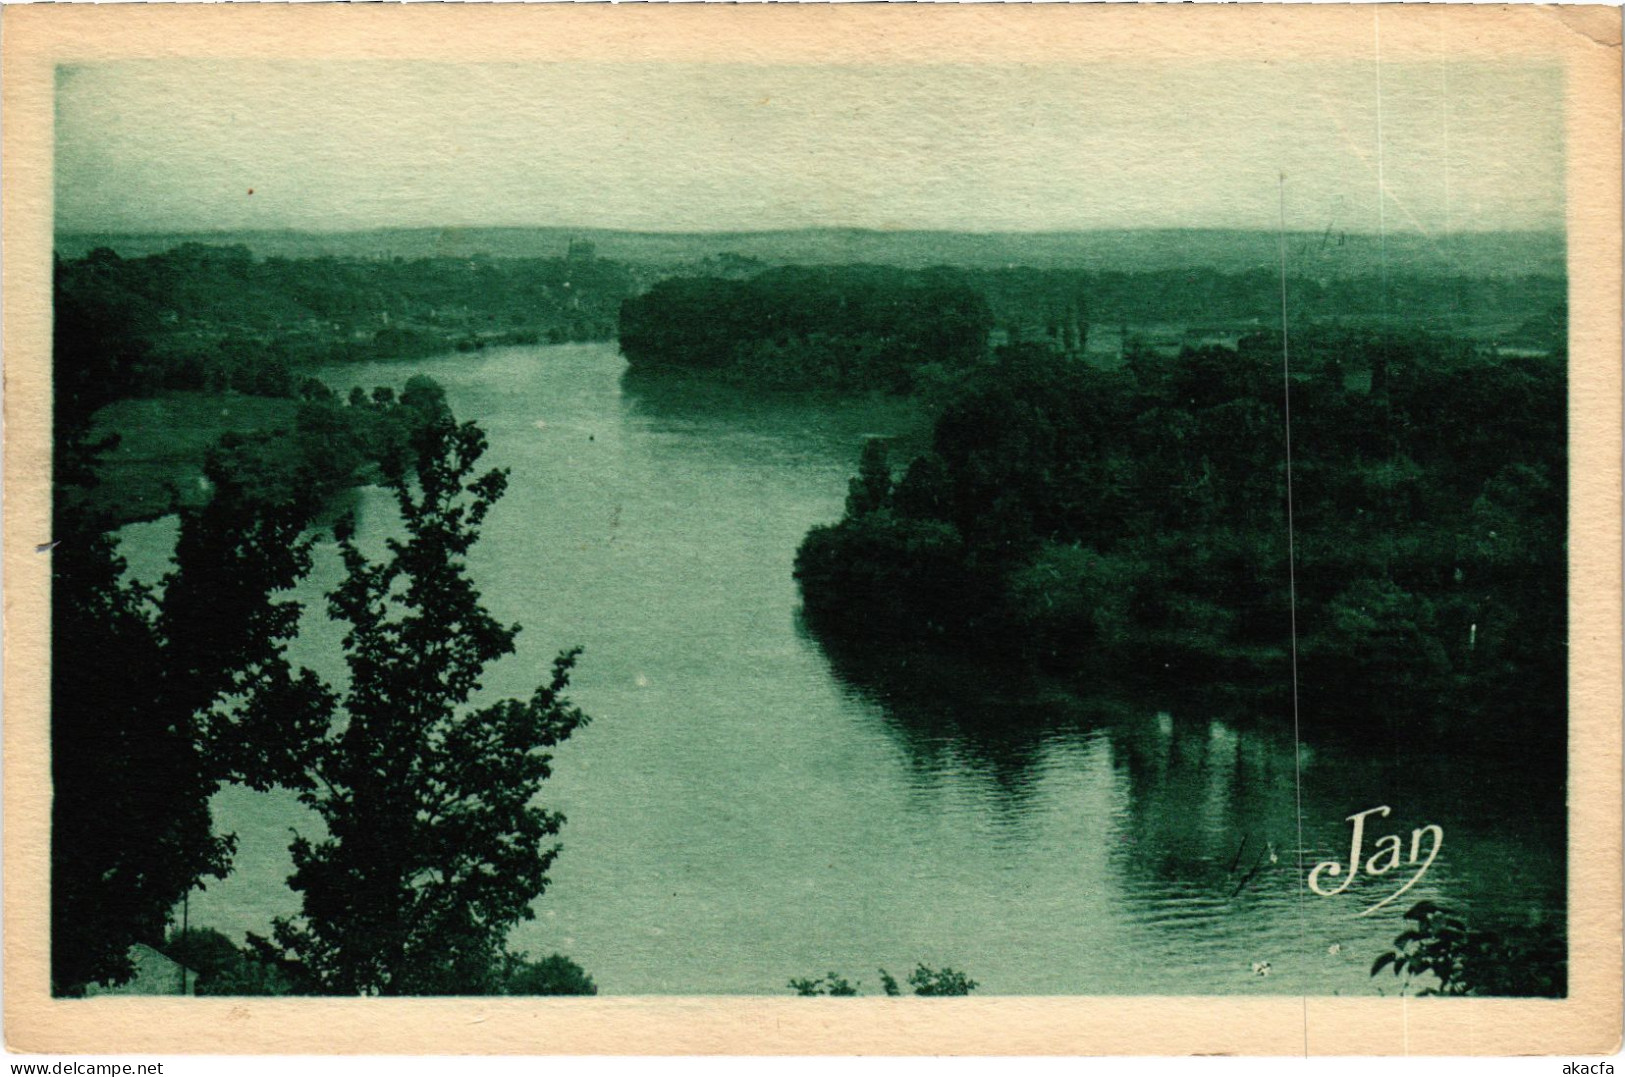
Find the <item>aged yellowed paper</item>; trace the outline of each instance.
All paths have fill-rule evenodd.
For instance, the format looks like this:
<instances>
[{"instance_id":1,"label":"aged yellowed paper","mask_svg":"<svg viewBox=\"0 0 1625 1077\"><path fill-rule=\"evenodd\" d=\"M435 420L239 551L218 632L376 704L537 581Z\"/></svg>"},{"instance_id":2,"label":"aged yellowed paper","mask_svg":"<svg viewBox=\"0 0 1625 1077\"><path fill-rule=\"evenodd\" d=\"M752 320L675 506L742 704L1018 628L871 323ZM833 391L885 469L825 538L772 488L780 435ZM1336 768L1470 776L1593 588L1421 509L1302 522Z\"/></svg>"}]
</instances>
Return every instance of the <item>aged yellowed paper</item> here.
<instances>
[{"instance_id":1,"label":"aged yellowed paper","mask_svg":"<svg viewBox=\"0 0 1625 1077\"><path fill-rule=\"evenodd\" d=\"M4 9L5 1039L34 1052L726 1054L1491 1054L1612 1052L1620 1043L1620 12L1610 8L1461 6L143 6Z\"/></svg>"}]
</instances>

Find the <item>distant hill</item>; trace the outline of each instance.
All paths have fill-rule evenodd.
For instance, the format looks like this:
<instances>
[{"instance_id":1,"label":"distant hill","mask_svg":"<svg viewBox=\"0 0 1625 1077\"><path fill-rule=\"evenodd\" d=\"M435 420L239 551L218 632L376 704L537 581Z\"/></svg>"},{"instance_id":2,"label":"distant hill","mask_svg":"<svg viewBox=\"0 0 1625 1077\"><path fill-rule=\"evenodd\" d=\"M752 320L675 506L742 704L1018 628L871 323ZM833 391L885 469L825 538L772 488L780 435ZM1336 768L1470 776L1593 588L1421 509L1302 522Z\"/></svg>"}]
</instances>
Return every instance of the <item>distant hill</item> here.
<instances>
[{"instance_id":1,"label":"distant hill","mask_svg":"<svg viewBox=\"0 0 1625 1077\"><path fill-rule=\"evenodd\" d=\"M1134 272L1203 267L1229 273L1278 265L1278 237L1274 231L1224 230L1130 230L1045 233L989 233L823 229L757 232L667 233L558 228L417 228L324 233L285 231L127 234L65 233L56 237L57 252L75 258L97 247L110 247L126 258L158 253L189 243L247 246L257 256L367 258L489 255L496 258L564 257L573 241L591 243L599 258L671 269L697 265L727 254L768 264L872 264L916 268L942 264L979 268L1019 266ZM1388 235L1318 232L1288 234L1289 261L1295 274L1333 277L1410 272L1474 276L1565 275L1565 239L1561 233L1471 232L1434 238L1406 232Z\"/></svg>"}]
</instances>

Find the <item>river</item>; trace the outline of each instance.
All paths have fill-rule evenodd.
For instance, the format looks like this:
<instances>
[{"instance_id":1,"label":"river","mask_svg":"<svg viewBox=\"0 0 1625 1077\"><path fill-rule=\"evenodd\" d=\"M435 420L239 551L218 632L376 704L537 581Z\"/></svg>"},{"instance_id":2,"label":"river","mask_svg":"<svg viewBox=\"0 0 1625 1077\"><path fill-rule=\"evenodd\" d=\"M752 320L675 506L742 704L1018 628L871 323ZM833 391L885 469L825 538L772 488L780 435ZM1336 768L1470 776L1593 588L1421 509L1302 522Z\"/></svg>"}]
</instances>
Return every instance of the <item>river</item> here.
<instances>
[{"instance_id":1,"label":"river","mask_svg":"<svg viewBox=\"0 0 1625 1077\"><path fill-rule=\"evenodd\" d=\"M343 366L317 372L337 393L429 375L444 386L458 418L478 420L491 439L487 462L513 470L508 494L491 513L470 568L495 616L524 626L516 653L490 669L483 698L529 695L560 648L584 645L571 694L593 720L560 749L543 801L568 815L550 888L510 940L515 949L571 955L607 994L786 994L788 979L838 971L878 994L878 966L902 978L919 962L967 971L983 994L1370 994L1399 988L1393 976L1370 977L1370 963L1405 926L1400 915L1417 898L1518 922L1563 916L1565 836L1561 808L1532 801L1512 771L1442 749L1423 758L1314 744L1295 751L1289 721L1237 722L1106 693L1091 699L922 657L833 656L800 625L792 556L808 526L837 519L866 434L918 440L925 423L906 403L807 401L694 384L627 384L613 344L506 348L426 360ZM234 874L191 896L189 920L240 937L298 909L286 886L289 829L320 830L290 795L226 788L212 803L218 827L240 837ZM1392 814L1369 817L1365 856L1379 836L1439 825L1444 846L1416 887L1375 914L1357 915L1404 884L1413 864L1324 898L1298 884L1317 861L1348 857L1351 814L1384 804ZM340 676L339 627L326 620L321 596L340 576L328 534L298 595L307 608L293 657L333 680ZM173 543L173 518L125 528L122 546L136 576L155 580ZM393 526L393 503L381 489L360 488L342 499L373 550Z\"/></svg>"}]
</instances>

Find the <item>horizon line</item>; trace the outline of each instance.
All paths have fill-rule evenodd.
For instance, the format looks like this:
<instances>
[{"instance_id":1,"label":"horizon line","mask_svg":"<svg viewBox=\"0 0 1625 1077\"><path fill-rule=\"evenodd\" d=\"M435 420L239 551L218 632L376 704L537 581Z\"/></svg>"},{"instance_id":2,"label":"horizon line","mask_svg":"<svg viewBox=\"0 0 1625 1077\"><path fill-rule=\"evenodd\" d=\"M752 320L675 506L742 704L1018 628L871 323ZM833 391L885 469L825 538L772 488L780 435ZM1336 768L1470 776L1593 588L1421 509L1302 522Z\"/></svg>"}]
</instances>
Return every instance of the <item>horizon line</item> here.
<instances>
[{"instance_id":1,"label":"horizon line","mask_svg":"<svg viewBox=\"0 0 1625 1077\"><path fill-rule=\"evenodd\" d=\"M121 236L288 234L316 236L357 235L380 232L442 232L517 231L592 232L645 236L691 237L696 236L739 236L831 232L861 233L879 236L928 235L987 237L1085 235L1108 233L1148 233L1229 232L1278 234L1279 229L1272 226L1213 225L1169 226L1110 226L1075 228L991 230L932 227L889 228L838 224L747 228L685 229L656 229L574 224L486 224L462 225L397 224L320 229L300 227L174 227L139 230L85 228L53 228L53 237L94 235ZM1545 227L1458 228L1431 232L1412 228L1381 231L1333 229L1342 235L1378 238L1403 236L1430 237L1465 235L1567 236L1567 226ZM1287 234L1323 235L1322 228L1288 229Z\"/></svg>"}]
</instances>

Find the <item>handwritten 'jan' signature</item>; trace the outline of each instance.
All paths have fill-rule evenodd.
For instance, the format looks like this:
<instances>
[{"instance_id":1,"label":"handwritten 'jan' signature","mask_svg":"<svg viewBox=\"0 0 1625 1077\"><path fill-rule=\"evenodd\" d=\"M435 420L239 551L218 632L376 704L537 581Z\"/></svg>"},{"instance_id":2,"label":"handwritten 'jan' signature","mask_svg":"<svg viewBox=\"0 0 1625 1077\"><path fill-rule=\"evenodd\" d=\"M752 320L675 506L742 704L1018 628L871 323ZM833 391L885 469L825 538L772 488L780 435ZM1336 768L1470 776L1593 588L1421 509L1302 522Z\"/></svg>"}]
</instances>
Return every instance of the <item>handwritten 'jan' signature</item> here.
<instances>
[{"instance_id":1,"label":"handwritten 'jan' signature","mask_svg":"<svg viewBox=\"0 0 1625 1077\"><path fill-rule=\"evenodd\" d=\"M1371 815L1389 816L1391 809L1386 804L1348 816L1347 821L1352 824L1352 841L1346 869L1342 861L1332 860L1318 863L1308 875L1308 886L1313 892L1323 897L1333 897L1348 890L1360 873L1366 820ZM1441 826L1430 824L1412 830L1407 864L1421 865L1403 886L1357 915L1368 915L1389 904L1411 889L1422 879L1442 848L1445 836ZM1371 855L1362 862L1368 876L1381 877L1401 866L1403 845L1401 837L1395 834L1380 836ZM1342 877L1341 883L1332 889L1324 889L1319 882L1323 875L1333 878ZM1423 836L1432 839L1424 861L1421 854Z\"/></svg>"}]
</instances>

